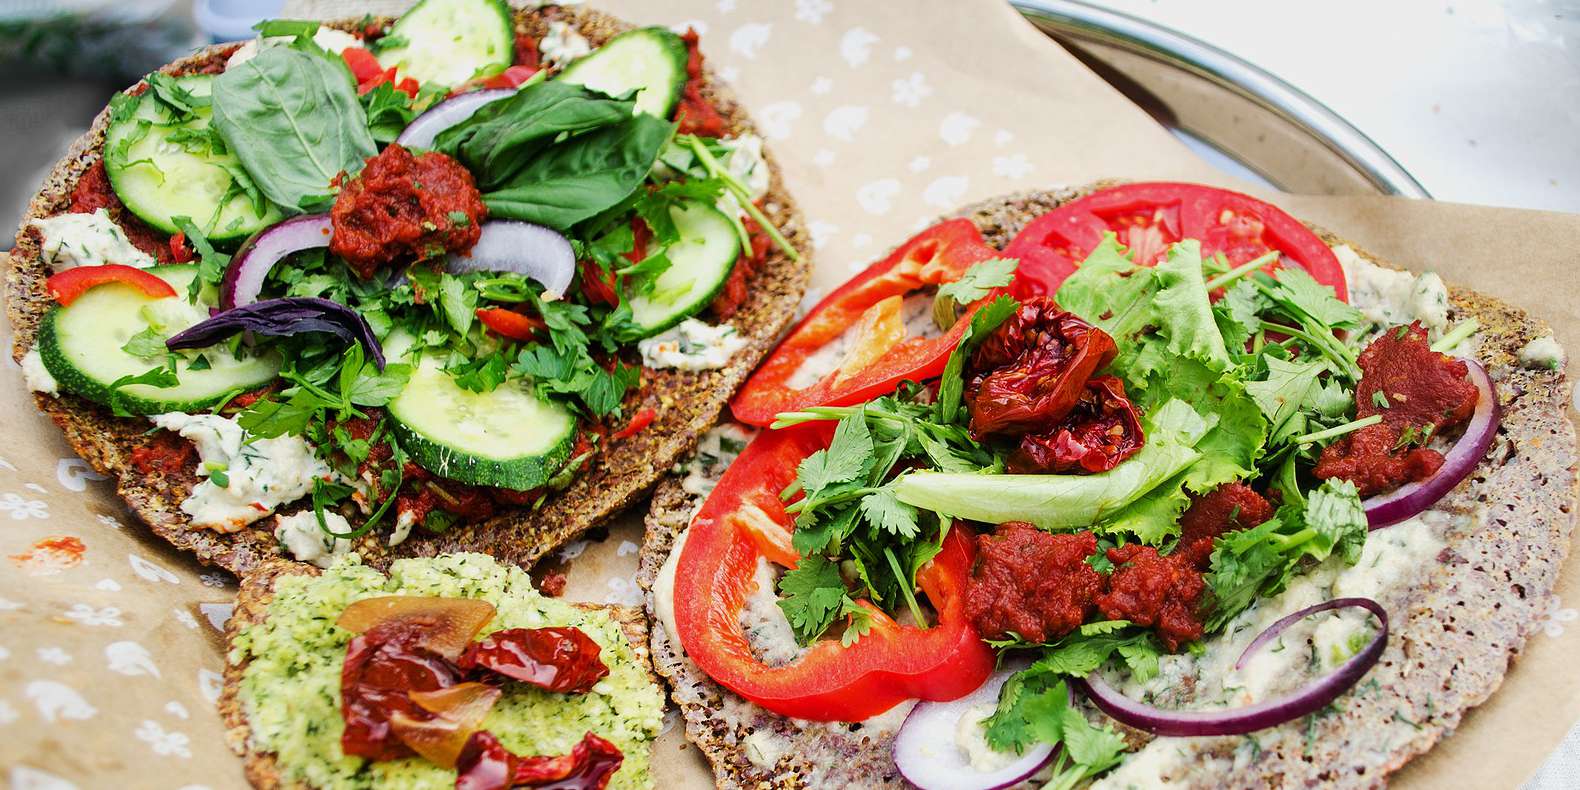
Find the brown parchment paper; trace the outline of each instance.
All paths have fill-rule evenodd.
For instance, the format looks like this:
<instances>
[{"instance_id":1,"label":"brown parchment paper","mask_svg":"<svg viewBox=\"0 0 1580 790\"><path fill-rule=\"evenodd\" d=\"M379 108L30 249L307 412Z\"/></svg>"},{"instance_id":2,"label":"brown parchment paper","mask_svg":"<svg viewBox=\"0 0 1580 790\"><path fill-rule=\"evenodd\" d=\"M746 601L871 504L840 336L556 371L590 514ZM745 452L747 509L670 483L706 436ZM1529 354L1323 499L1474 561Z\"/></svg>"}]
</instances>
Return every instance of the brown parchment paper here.
<instances>
[{"instance_id":1,"label":"brown parchment paper","mask_svg":"<svg viewBox=\"0 0 1580 790\"><path fill-rule=\"evenodd\" d=\"M1234 186L998 1L914 2L691 0L659 4L614 0L599 5L635 23L697 27L712 68L733 83L765 134L816 236L815 295L840 282L908 233L960 204L1006 192L1110 177L1192 179ZM13 788L138 787L195 790L245 786L238 762L223 745L213 703L223 662L218 633L235 591L234 579L196 564L153 539L35 411L18 371L7 356L0 379L0 594L0 773ZM1368 197L1326 198L1279 196L1279 203L1401 264L1508 299L1553 323L1567 349L1580 349L1580 217ZM1467 717L1459 732L1396 776L1397 787L1517 787L1580 716L1580 678L1571 657L1580 651L1579 559L1571 557L1547 620L1491 701ZM605 539L569 543L550 562L567 570L575 599L636 603L640 596L632 579L640 536L640 512L618 519ZM711 775L672 724L656 748L658 787L706 787ZM288 16L342 17L399 11L401 2L298 0L287 5Z\"/></svg>"}]
</instances>

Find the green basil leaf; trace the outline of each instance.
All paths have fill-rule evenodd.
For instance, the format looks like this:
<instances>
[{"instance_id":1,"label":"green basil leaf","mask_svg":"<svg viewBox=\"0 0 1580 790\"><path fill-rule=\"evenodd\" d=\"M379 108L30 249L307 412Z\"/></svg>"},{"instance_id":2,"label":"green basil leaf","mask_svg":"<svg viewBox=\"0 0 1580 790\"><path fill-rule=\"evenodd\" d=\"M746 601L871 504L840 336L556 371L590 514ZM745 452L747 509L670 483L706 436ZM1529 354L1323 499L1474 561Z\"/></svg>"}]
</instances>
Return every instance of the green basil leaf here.
<instances>
[{"instance_id":1,"label":"green basil leaf","mask_svg":"<svg viewBox=\"0 0 1580 790\"><path fill-rule=\"evenodd\" d=\"M670 138L675 125L641 113L617 125L607 127L561 142L534 159L503 188L483 194L491 217L534 222L563 230L625 199L645 180L661 147Z\"/></svg>"},{"instance_id":2,"label":"green basil leaf","mask_svg":"<svg viewBox=\"0 0 1580 790\"><path fill-rule=\"evenodd\" d=\"M435 140L434 149L454 157L475 174L480 189L489 190L504 185L535 157L564 136L575 135L620 123L632 117L635 100L613 98L578 85L556 81L547 81L523 88L511 97L485 105L465 121L441 133ZM568 139L559 146L579 146L579 140Z\"/></svg>"}]
</instances>

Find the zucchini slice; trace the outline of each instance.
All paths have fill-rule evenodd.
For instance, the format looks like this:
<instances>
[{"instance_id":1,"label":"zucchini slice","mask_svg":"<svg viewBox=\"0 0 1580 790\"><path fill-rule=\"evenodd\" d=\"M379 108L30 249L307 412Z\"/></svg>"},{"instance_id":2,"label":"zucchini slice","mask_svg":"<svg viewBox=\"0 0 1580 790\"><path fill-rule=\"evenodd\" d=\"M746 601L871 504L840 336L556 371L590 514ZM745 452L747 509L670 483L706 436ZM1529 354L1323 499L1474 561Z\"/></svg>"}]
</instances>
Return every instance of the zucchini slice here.
<instances>
[{"instance_id":1,"label":"zucchini slice","mask_svg":"<svg viewBox=\"0 0 1580 790\"><path fill-rule=\"evenodd\" d=\"M216 136L209 132L211 109L207 106L195 107L192 116L178 123L169 107L159 100L152 86L136 99L135 109L111 124L106 133L104 163L113 190L130 211L152 226L172 235L180 231L173 218L185 215L213 241L240 239L281 219L280 209L263 198L261 210L238 188L234 174L244 172L238 158L232 152L215 153ZM193 75L175 79L176 86L198 98L210 96L212 75Z\"/></svg>"},{"instance_id":2,"label":"zucchini slice","mask_svg":"<svg viewBox=\"0 0 1580 790\"><path fill-rule=\"evenodd\" d=\"M663 27L648 27L627 32L612 39L590 54L575 61L564 70L559 79L615 96L637 89L636 110L664 119L671 118L687 79L688 52L680 36Z\"/></svg>"},{"instance_id":3,"label":"zucchini slice","mask_svg":"<svg viewBox=\"0 0 1580 790\"><path fill-rule=\"evenodd\" d=\"M206 305L190 305L184 296L197 271L194 265L170 265L147 270L170 283L179 296L154 299L127 285L107 284L93 288L67 306L56 306L46 315L39 329L38 348L45 367L65 390L108 406L113 383L122 377L139 375L162 364L165 360L137 357L122 348L133 336L170 316L181 325L206 316ZM236 356L222 345L192 353L177 354L176 375L180 383L168 389L139 384L122 387L119 400L124 409L136 414L203 411L236 391L248 391L274 380L280 367L278 357ZM191 367L200 356L204 360L197 370Z\"/></svg>"}]
</instances>

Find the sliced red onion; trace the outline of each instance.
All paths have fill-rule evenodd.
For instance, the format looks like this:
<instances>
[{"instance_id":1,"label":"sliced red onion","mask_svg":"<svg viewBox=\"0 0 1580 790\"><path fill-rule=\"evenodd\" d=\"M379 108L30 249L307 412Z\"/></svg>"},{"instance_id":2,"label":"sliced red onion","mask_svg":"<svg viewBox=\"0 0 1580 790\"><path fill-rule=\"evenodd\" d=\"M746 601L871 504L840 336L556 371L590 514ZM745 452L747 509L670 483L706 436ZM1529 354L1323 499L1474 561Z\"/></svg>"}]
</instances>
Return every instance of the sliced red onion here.
<instances>
[{"instance_id":1,"label":"sliced red onion","mask_svg":"<svg viewBox=\"0 0 1580 790\"><path fill-rule=\"evenodd\" d=\"M1023 665L1002 668L970 695L948 702L921 701L910 712L897 733L893 750L895 764L905 778L921 790L996 790L1018 784L1033 775L1053 758L1054 746L1044 743L1036 744L1003 768L989 772L978 771L955 745L956 730L962 717L979 705L996 706L1001 688Z\"/></svg>"},{"instance_id":2,"label":"sliced red onion","mask_svg":"<svg viewBox=\"0 0 1580 790\"><path fill-rule=\"evenodd\" d=\"M260 301L223 311L169 338L165 344L172 350L209 347L243 331L272 336L290 336L303 333L324 332L333 334L348 342L360 342L381 371L385 364L380 344L365 319L352 308L331 300L314 297L288 297Z\"/></svg>"},{"instance_id":3,"label":"sliced red onion","mask_svg":"<svg viewBox=\"0 0 1580 790\"><path fill-rule=\"evenodd\" d=\"M1237 669L1258 649L1290 625L1311 614L1337 608L1360 607L1375 615L1379 621L1379 630L1365 647L1330 673L1285 696L1239 708L1223 710L1173 710L1154 707L1126 697L1107 683L1098 671L1073 682L1101 711L1123 724L1158 735L1188 737L1239 735L1275 726L1320 710L1349 689L1377 662L1386 647L1388 624L1387 612L1374 600L1363 598L1342 598L1328 601L1306 608L1280 619L1253 640L1237 661Z\"/></svg>"},{"instance_id":4,"label":"sliced red onion","mask_svg":"<svg viewBox=\"0 0 1580 790\"><path fill-rule=\"evenodd\" d=\"M511 272L532 278L545 286L545 298L556 299L563 297L576 272L576 258L570 242L560 233L542 225L517 220L491 220L482 223L479 241L466 256L450 255L448 269L456 273L479 271Z\"/></svg>"},{"instance_id":5,"label":"sliced red onion","mask_svg":"<svg viewBox=\"0 0 1580 790\"><path fill-rule=\"evenodd\" d=\"M220 306L227 309L256 302L269 272L278 261L292 253L307 249L328 247L332 234L332 223L327 213L291 218L262 230L249 238L235 255L225 272L221 283Z\"/></svg>"},{"instance_id":6,"label":"sliced red onion","mask_svg":"<svg viewBox=\"0 0 1580 790\"><path fill-rule=\"evenodd\" d=\"M486 89L464 93L445 100L433 106L414 119L397 137L396 142L407 148L431 148L436 137L444 131L468 119L484 105L510 97L517 92L513 89Z\"/></svg>"},{"instance_id":7,"label":"sliced red onion","mask_svg":"<svg viewBox=\"0 0 1580 790\"><path fill-rule=\"evenodd\" d=\"M1429 508L1471 474L1485 456L1495 437L1499 421L1499 407L1493 383L1485 369L1473 359L1465 358L1470 380L1477 390L1478 398L1473 414L1463 434L1444 456L1444 463L1436 473L1425 480L1407 484L1391 492L1367 499L1363 503L1369 526L1373 530L1402 522Z\"/></svg>"}]
</instances>

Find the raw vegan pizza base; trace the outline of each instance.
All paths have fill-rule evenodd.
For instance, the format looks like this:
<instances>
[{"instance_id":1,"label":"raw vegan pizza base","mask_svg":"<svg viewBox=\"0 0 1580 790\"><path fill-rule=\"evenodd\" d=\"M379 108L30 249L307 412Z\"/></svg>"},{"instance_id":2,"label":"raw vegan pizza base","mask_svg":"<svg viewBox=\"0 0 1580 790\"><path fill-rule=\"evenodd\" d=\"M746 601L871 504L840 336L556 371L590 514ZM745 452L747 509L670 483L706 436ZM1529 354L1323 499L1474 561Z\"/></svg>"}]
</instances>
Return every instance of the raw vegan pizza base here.
<instances>
[{"instance_id":1,"label":"raw vegan pizza base","mask_svg":"<svg viewBox=\"0 0 1580 790\"><path fill-rule=\"evenodd\" d=\"M503 508L492 519L429 537L419 530L393 550L375 533L359 539L354 548L368 564L383 568L395 556L425 556L458 551L477 551L526 566L578 535L602 523L640 498L677 460L692 452L700 435L716 421L727 400L787 326L807 286L811 267L804 222L783 186L777 165L765 150L773 180L763 210L802 254L798 263L774 248L750 281L749 296L731 322L746 343L721 370L644 370L642 388L626 398L627 416L646 406L656 410L657 420L635 436L603 444L566 489L548 497L539 509ZM266 518L229 535L192 527L180 506L198 480L194 473L144 475L131 464L131 451L149 441L146 418L115 418L107 408L70 394L56 396L35 393L36 405L59 425L72 448L99 472L115 479L118 493L153 531L180 549L239 574L282 552L272 533L274 518ZM29 222L67 211L75 184L101 156L108 119L106 109L50 173L23 220L6 272L7 312L15 333L13 355L18 361L33 346L41 319L52 305L44 284L51 271L40 252L40 238ZM566 21L596 47L632 26L608 15L587 9L554 7L514 11L517 31L541 39L552 21ZM753 123L728 88L709 72L703 92L724 117L730 135L754 131ZM162 69L168 74L191 73L222 63L236 45L212 46ZM347 31L361 28L361 20L325 23ZM300 502L280 508L281 515L302 509Z\"/></svg>"},{"instance_id":2,"label":"raw vegan pizza base","mask_svg":"<svg viewBox=\"0 0 1580 790\"><path fill-rule=\"evenodd\" d=\"M226 728L225 739L230 749L243 758L245 775L254 788L261 790L306 787L298 782L289 782L283 778L275 754L253 750L250 743L250 732L244 707L239 696L242 678L251 660L232 662L227 657L222 688L217 707ZM262 624L266 620L277 582L281 577L301 575L317 576L322 572L316 567L280 559L269 559L243 577L233 614L227 622L225 631L227 650L243 628ZM579 608L590 611L605 611L617 623L632 646L636 659L654 682L647 642L647 623L638 610L617 605L575 604Z\"/></svg>"},{"instance_id":3,"label":"raw vegan pizza base","mask_svg":"<svg viewBox=\"0 0 1580 790\"><path fill-rule=\"evenodd\" d=\"M1447 534L1445 547L1417 584L1382 598L1392 623L1387 649L1367 678L1379 682L1379 692L1341 697L1342 709L1320 718L1299 720L1257 733L1261 751L1248 760L1235 760L1241 737L1188 739L1203 755L1173 779L1172 787L1372 787L1386 785L1388 775L1453 731L1468 710L1489 698L1547 610L1561 565L1568 553L1577 504L1575 430L1567 415L1571 387L1563 372L1520 367L1516 353L1531 339L1550 332L1546 324L1499 300L1451 286L1452 318L1476 317L1482 324L1478 357L1496 382L1503 420L1493 447L1479 469L1434 507L1483 516ZM876 734L857 725L798 721L775 715L718 686L685 657L661 625L653 625L650 638L656 669L667 680L685 719L686 733L712 764L718 787L905 786L891 759L893 732ZM678 534L687 526L696 500L672 477L658 486L648 518L638 580L647 592L647 611L656 624L651 587ZM989 243L1001 248L1031 219L1111 182L1081 188L1019 194L971 205L959 212L979 225ZM780 756L769 771L748 758L747 737L766 730ZM1329 245L1344 243L1336 234L1313 228ZM1136 745L1148 737L1134 730L1128 734ZM1358 249L1360 256L1385 267L1386 263Z\"/></svg>"}]
</instances>

